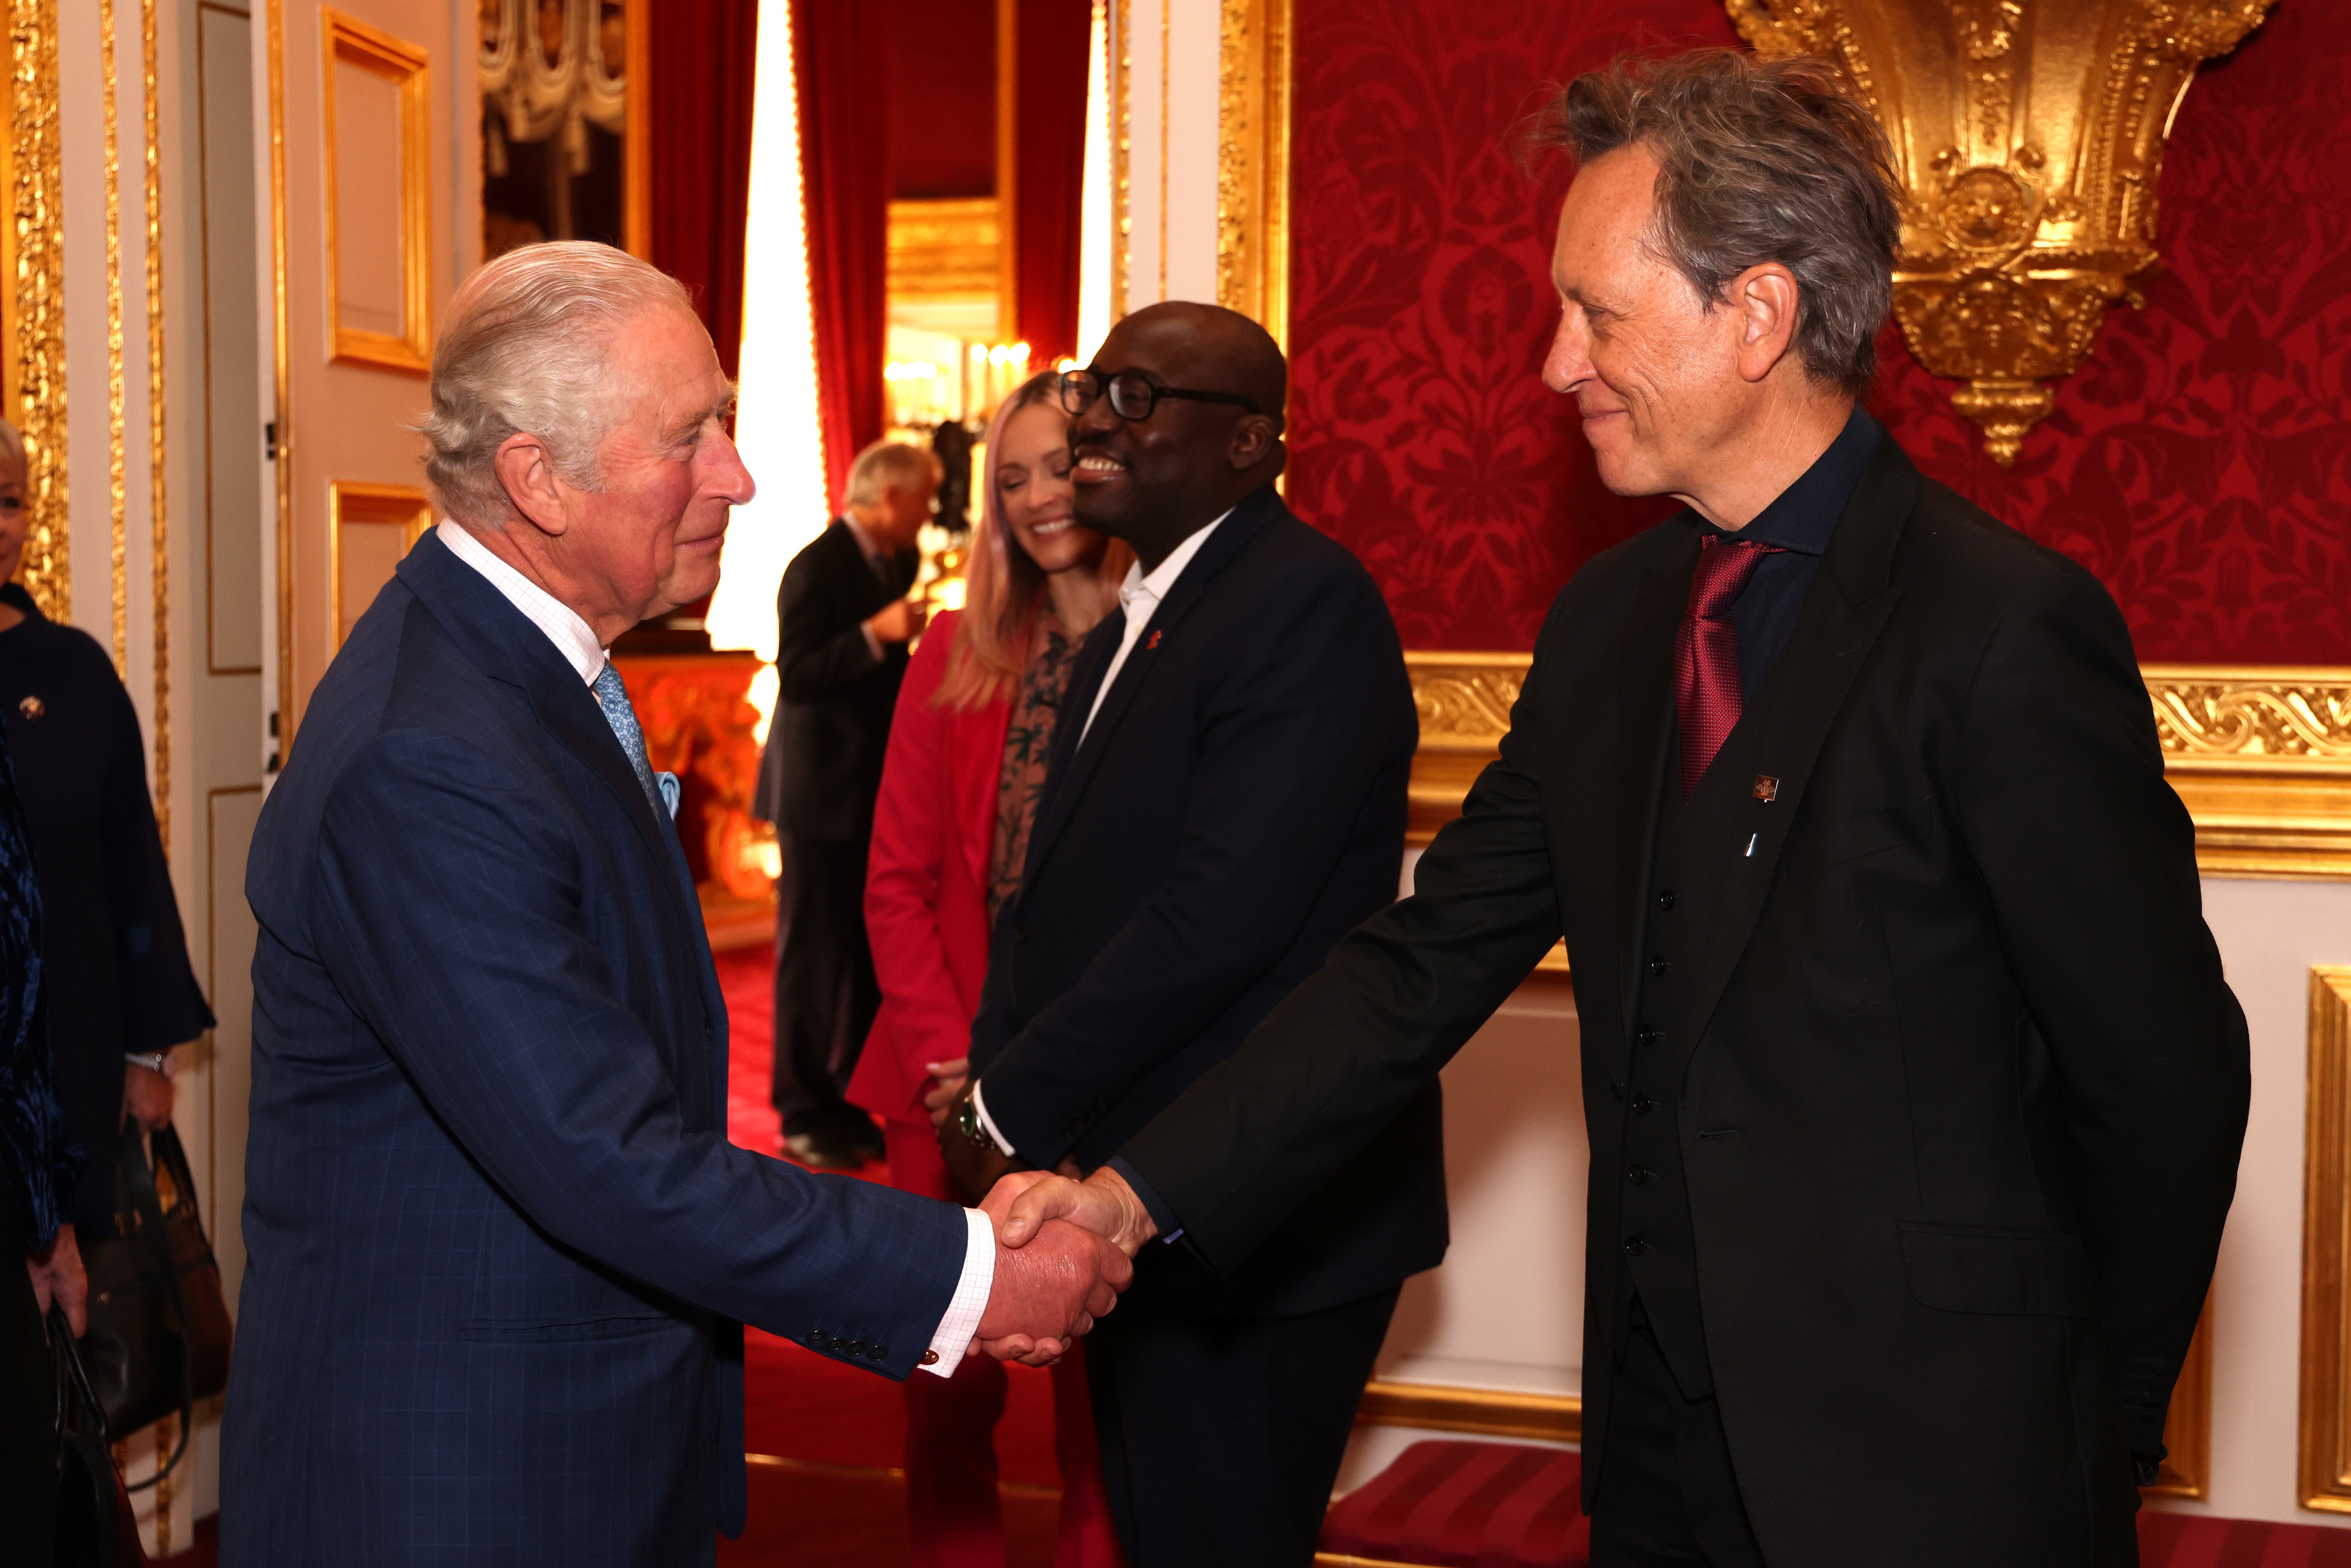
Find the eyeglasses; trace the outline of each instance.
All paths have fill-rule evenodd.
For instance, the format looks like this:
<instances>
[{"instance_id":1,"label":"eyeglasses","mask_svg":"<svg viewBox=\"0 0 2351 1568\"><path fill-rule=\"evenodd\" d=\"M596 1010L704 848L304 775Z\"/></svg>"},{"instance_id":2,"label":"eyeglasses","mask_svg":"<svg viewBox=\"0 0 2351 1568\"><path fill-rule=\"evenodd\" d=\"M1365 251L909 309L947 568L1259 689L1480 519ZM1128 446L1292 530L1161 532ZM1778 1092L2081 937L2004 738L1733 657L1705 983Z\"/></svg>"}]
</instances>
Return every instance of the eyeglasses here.
<instances>
[{"instance_id":1,"label":"eyeglasses","mask_svg":"<svg viewBox=\"0 0 2351 1568\"><path fill-rule=\"evenodd\" d=\"M1150 419L1158 400L1177 399L1229 404L1258 413L1262 412L1252 399L1236 394L1162 386L1139 371L1123 370L1104 376L1090 370L1063 371L1059 382L1060 402L1066 413L1073 417L1082 414L1107 391L1113 411L1122 420L1139 422Z\"/></svg>"}]
</instances>

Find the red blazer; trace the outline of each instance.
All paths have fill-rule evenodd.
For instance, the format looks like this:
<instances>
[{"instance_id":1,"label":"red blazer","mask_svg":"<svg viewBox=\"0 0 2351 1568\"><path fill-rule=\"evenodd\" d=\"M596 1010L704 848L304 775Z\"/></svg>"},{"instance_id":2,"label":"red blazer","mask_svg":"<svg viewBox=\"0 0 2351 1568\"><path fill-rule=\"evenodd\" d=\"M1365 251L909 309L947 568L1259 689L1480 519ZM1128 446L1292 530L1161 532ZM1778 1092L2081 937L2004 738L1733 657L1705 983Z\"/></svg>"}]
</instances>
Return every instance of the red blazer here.
<instances>
[{"instance_id":1,"label":"red blazer","mask_svg":"<svg viewBox=\"0 0 2351 1568\"><path fill-rule=\"evenodd\" d=\"M913 658L897 699L874 818L863 910L883 1001L849 1087L850 1101L880 1116L929 1132L930 1121L919 1100L928 1080L925 1063L966 1056L987 964L989 934L986 897L994 845L1000 771L1010 704L1003 699L961 713L937 707L929 701L944 677L959 612L946 612L932 620Z\"/></svg>"}]
</instances>

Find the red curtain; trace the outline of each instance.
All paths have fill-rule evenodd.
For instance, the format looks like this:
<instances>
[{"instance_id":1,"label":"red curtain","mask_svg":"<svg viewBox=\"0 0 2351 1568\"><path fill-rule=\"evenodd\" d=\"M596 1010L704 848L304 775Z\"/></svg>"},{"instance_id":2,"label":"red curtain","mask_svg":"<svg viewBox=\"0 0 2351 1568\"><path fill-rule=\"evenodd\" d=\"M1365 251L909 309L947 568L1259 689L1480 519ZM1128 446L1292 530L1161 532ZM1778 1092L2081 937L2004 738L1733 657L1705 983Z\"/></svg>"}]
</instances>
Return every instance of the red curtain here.
<instances>
[{"instance_id":1,"label":"red curtain","mask_svg":"<svg viewBox=\"0 0 2351 1568\"><path fill-rule=\"evenodd\" d=\"M698 0L698 4L662 7L647 39L651 263L684 282L693 294L727 375L735 375L739 350L758 0Z\"/></svg>"},{"instance_id":2,"label":"red curtain","mask_svg":"<svg viewBox=\"0 0 2351 1568\"><path fill-rule=\"evenodd\" d=\"M1092 0L1019 0L1017 77L1017 153L1015 177L1016 336L1031 346L1030 364L1044 367L1075 352L1081 250L1081 223Z\"/></svg>"},{"instance_id":3,"label":"red curtain","mask_svg":"<svg viewBox=\"0 0 2351 1568\"><path fill-rule=\"evenodd\" d=\"M888 46L887 17L882 6L861 0L793 0L794 58L820 416L832 504L839 507L852 459L883 432L886 319L885 270L889 173L886 110Z\"/></svg>"}]
</instances>

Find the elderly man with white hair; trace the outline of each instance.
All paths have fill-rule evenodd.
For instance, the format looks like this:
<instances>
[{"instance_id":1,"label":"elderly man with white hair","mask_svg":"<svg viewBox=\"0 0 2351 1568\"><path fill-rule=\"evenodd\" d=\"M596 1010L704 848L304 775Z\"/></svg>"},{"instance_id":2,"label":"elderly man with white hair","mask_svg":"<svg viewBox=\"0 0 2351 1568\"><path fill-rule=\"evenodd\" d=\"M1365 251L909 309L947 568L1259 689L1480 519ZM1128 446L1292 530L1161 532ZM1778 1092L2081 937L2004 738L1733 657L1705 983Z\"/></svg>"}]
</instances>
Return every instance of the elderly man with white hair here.
<instances>
[{"instance_id":1,"label":"elderly man with white hair","mask_svg":"<svg viewBox=\"0 0 2351 1568\"><path fill-rule=\"evenodd\" d=\"M678 284L609 246L562 243L509 252L459 290L434 361L426 471L446 518L402 563L322 679L253 841L246 891L259 922L241 1335L226 1413L222 1552L232 1563L657 1564L705 1562L745 1519L739 1325L747 1322L884 1376L946 1375L977 1341L992 1354L1049 1360L1113 1302L1125 1260L1074 1228L1017 1253L1000 1249L987 1218L862 1182L820 1178L726 1141L726 1018L674 823L674 783L650 771L640 729L604 649L624 630L710 590L730 513L754 488L724 423L734 392Z\"/></svg>"}]
</instances>

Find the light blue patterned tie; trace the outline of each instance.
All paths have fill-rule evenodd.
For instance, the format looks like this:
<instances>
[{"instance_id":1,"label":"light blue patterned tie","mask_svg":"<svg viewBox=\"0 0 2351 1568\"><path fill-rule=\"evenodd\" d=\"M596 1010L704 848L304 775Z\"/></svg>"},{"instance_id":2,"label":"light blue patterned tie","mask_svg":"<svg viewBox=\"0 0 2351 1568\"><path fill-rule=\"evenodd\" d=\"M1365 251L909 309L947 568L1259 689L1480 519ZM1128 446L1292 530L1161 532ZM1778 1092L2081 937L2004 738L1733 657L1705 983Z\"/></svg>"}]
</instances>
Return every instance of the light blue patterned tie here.
<instances>
[{"instance_id":1,"label":"light blue patterned tie","mask_svg":"<svg viewBox=\"0 0 2351 1568\"><path fill-rule=\"evenodd\" d=\"M674 773L655 773L651 769L641 727L628 698L622 677L608 660L591 688L649 800L666 816L674 817L679 785Z\"/></svg>"}]
</instances>

